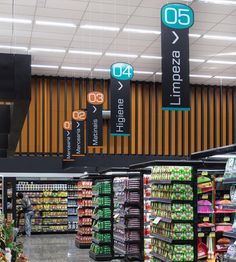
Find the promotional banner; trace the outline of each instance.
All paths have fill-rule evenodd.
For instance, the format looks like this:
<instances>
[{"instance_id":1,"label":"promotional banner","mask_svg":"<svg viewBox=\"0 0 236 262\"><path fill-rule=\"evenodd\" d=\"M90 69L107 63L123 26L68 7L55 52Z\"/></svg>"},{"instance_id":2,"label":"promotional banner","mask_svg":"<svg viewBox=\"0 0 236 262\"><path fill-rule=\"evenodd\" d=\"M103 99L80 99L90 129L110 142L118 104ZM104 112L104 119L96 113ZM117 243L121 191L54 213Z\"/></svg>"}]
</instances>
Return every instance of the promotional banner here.
<instances>
[{"instance_id":1,"label":"promotional banner","mask_svg":"<svg viewBox=\"0 0 236 262\"><path fill-rule=\"evenodd\" d=\"M70 121L65 121L63 125L63 161L74 161L74 159L72 159L72 122Z\"/></svg>"},{"instance_id":2,"label":"promotional banner","mask_svg":"<svg viewBox=\"0 0 236 262\"><path fill-rule=\"evenodd\" d=\"M85 153L85 146L84 131L85 125L84 125L86 118L86 112L82 110L77 110L72 113L72 156L83 156Z\"/></svg>"},{"instance_id":3,"label":"promotional banner","mask_svg":"<svg viewBox=\"0 0 236 262\"><path fill-rule=\"evenodd\" d=\"M161 11L161 32L162 54L162 75L163 97L163 110L177 110L186 111L190 110L190 96L189 73L189 28L194 24L194 12L190 7L183 4L166 4Z\"/></svg>"},{"instance_id":4,"label":"promotional banner","mask_svg":"<svg viewBox=\"0 0 236 262\"><path fill-rule=\"evenodd\" d=\"M130 125L131 119L131 95L130 91L131 85L131 80L134 75L134 71L132 66L128 64L124 63L116 63L111 66L110 94L111 96L111 135L116 136L129 136L131 132L131 123Z\"/></svg>"},{"instance_id":5,"label":"promotional banner","mask_svg":"<svg viewBox=\"0 0 236 262\"><path fill-rule=\"evenodd\" d=\"M87 96L87 146L90 147L102 147L103 145L103 124L102 111L103 109L104 97L103 93L94 91L96 92L90 92Z\"/></svg>"}]
</instances>

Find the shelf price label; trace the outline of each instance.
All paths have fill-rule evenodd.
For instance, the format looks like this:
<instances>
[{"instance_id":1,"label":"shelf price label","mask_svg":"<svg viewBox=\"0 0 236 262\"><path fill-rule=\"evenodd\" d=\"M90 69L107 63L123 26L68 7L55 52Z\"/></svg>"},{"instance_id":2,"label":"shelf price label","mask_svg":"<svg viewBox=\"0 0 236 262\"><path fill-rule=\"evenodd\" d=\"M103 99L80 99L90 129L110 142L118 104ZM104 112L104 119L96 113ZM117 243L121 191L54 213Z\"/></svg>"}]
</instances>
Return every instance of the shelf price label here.
<instances>
[{"instance_id":1,"label":"shelf price label","mask_svg":"<svg viewBox=\"0 0 236 262\"><path fill-rule=\"evenodd\" d=\"M209 222L210 220L210 218L208 217L204 217L203 220L203 222Z\"/></svg>"},{"instance_id":2,"label":"shelf price label","mask_svg":"<svg viewBox=\"0 0 236 262\"><path fill-rule=\"evenodd\" d=\"M162 74L163 96L163 110L169 110L190 111L190 96L189 73L189 29L194 23L194 12L189 6L182 4L167 4L161 8L161 27L162 35L161 33L162 51Z\"/></svg>"},{"instance_id":3,"label":"shelf price label","mask_svg":"<svg viewBox=\"0 0 236 262\"><path fill-rule=\"evenodd\" d=\"M116 63L111 66L110 94L111 96L111 135L116 136L130 136L130 130L131 108L131 96L130 92L131 84L131 80L134 76L134 72L133 68L130 64L122 63Z\"/></svg>"}]
</instances>

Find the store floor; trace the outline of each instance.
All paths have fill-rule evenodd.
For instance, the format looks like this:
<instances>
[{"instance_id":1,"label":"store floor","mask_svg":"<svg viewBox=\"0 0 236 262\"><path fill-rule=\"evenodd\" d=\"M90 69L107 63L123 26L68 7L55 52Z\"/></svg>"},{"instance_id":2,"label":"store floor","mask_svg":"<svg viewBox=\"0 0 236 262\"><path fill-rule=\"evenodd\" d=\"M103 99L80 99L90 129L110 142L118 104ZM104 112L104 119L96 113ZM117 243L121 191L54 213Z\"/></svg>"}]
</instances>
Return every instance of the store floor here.
<instances>
[{"instance_id":1,"label":"store floor","mask_svg":"<svg viewBox=\"0 0 236 262\"><path fill-rule=\"evenodd\" d=\"M76 247L74 242L75 238L75 235L69 235L34 235L27 239L23 238L24 246L24 252L28 257L30 262L87 262L94 261L89 258L89 250L85 249L86 250L81 250Z\"/></svg>"}]
</instances>

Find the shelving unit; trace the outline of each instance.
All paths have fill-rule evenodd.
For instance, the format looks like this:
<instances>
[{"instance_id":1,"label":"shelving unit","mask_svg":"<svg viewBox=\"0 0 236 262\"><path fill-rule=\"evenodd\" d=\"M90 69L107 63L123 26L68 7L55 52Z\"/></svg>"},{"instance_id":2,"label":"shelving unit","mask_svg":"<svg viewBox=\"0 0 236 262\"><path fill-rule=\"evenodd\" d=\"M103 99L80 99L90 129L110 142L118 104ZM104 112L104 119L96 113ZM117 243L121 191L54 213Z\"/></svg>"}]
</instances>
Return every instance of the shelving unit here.
<instances>
[{"instance_id":1,"label":"shelving unit","mask_svg":"<svg viewBox=\"0 0 236 262\"><path fill-rule=\"evenodd\" d=\"M93 184L92 180L80 180L77 185L78 189L78 204L79 202L78 209L78 229L76 237L75 243L78 248L89 249L92 242L92 210L93 212L92 205L92 184Z\"/></svg>"},{"instance_id":2,"label":"shelving unit","mask_svg":"<svg viewBox=\"0 0 236 262\"><path fill-rule=\"evenodd\" d=\"M197 178L194 173L194 170L189 166L155 166L152 168L151 181L151 206L152 210L151 219L152 255L152 260L155 261L197 261L197 207Z\"/></svg>"},{"instance_id":3,"label":"shelving unit","mask_svg":"<svg viewBox=\"0 0 236 262\"><path fill-rule=\"evenodd\" d=\"M90 257L96 261L110 261L113 257L113 250L112 246L113 240L113 231L112 227L113 215L113 188L112 179L105 179L103 180L96 180L93 189L93 206L95 207L92 218L93 220L93 225L92 229L93 233L92 238L92 244L90 248L90 252L89 253Z\"/></svg>"},{"instance_id":4,"label":"shelving unit","mask_svg":"<svg viewBox=\"0 0 236 262\"><path fill-rule=\"evenodd\" d=\"M78 226L78 216L77 212L78 204L78 187L77 182L68 182L68 190L67 188L68 194L67 200L68 218L68 231L73 233L77 232Z\"/></svg>"}]
</instances>

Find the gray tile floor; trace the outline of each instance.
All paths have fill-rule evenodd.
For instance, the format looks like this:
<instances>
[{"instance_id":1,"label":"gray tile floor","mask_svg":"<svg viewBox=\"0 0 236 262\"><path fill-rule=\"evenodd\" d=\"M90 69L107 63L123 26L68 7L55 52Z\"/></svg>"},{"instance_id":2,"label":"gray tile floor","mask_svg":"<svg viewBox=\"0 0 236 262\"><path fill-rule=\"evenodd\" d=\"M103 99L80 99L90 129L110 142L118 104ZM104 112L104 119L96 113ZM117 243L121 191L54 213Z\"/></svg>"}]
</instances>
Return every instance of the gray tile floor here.
<instances>
[{"instance_id":1,"label":"gray tile floor","mask_svg":"<svg viewBox=\"0 0 236 262\"><path fill-rule=\"evenodd\" d=\"M29 262L86 262L95 261L90 259L88 254L89 250L88 249L82 250L78 249L75 245L74 240L75 242L75 235L70 234L66 235L34 235L27 239L28 238L23 238L24 246L24 252L29 258Z\"/></svg>"}]
</instances>

